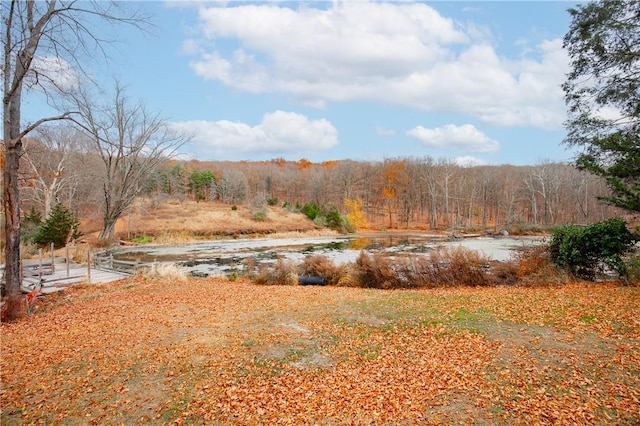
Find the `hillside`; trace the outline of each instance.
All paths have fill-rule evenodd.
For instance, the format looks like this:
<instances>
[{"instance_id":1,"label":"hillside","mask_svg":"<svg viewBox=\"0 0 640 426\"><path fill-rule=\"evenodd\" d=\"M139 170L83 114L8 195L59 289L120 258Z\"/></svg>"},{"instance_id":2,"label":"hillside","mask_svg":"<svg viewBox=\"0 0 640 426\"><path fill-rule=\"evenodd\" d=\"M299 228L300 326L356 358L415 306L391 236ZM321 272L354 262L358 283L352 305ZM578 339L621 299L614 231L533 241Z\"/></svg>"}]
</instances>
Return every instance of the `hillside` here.
<instances>
[{"instance_id":1,"label":"hillside","mask_svg":"<svg viewBox=\"0 0 640 426\"><path fill-rule=\"evenodd\" d=\"M278 206L269 206L266 210L266 217L262 220L255 219L250 207L245 205L238 205L235 211L230 205L219 203L187 201L180 202L173 200L158 204L146 198L137 201L130 214L125 214L116 224L116 234L120 239L129 240L146 236L158 240L173 240L254 234L266 234L300 232L325 232L323 228L316 225L303 214L291 212ZM86 234L98 231L100 223L86 223Z\"/></svg>"}]
</instances>

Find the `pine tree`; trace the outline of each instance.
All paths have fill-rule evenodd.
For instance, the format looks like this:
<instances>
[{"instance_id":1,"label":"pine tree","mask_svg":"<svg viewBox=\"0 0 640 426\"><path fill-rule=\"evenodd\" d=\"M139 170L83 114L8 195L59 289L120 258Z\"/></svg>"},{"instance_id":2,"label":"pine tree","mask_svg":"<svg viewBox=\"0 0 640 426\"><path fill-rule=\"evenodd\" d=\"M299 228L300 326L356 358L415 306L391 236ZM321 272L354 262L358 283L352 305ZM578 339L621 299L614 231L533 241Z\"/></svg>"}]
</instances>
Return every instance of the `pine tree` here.
<instances>
[{"instance_id":1,"label":"pine tree","mask_svg":"<svg viewBox=\"0 0 640 426\"><path fill-rule=\"evenodd\" d=\"M35 240L36 244L45 245L53 243L56 248L63 247L70 238L76 239L82 235L78 229L79 223L65 206L59 202L52 210L49 216L45 222L40 228L40 230Z\"/></svg>"},{"instance_id":2,"label":"pine tree","mask_svg":"<svg viewBox=\"0 0 640 426\"><path fill-rule=\"evenodd\" d=\"M571 61L571 70L563 87L569 114L567 125L568 134L565 143L583 148L577 159L577 166L605 178L611 191L611 196L602 198L607 202L631 211L640 212L640 4L639 0L600 0L568 9L572 19L571 27L564 40L564 46L568 51Z\"/></svg>"},{"instance_id":3,"label":"pine tree","mask_svg":"<svg viewBox=\"0 0 640 426\"><path fill-rule=\"evenodd\" d=\"M42 225L42 216L40 212L35 210L32 206L29 211L24 217L22 221L21 237L21 241L26 242L35 242L40 232L40 228Z\"/></svg>"}]
</instances>

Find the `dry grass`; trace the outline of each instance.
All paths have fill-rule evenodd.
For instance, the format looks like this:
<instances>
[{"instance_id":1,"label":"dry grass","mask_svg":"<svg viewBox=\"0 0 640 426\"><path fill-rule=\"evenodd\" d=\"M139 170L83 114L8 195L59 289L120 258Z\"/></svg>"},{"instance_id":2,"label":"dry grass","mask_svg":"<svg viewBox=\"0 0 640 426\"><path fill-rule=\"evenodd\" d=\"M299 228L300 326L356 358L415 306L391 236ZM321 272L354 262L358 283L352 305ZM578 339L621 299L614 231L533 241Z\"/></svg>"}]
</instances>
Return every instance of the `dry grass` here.
<instances>
[{"instance_id":1,"label":"dry grass","mask_svg":"<svg viewBox=\"0 0 640 426\"><path fill-rule=\"evenodd\" d=\"M138 274L143 277L149 279L167 279L173 281L186 281L189 275L186 270L175 264L167 263L153 263L150 267L141 269Z\"/></svg>"},{"instance_id":2,"label":"dry grass","mask_svg":"<svg viewBox=\"0 0 640 426\"><path fill-rule=\"evenodd\" d=\"M510 261L502 262L491 261L478 252L461 247L435 249L426 256L395 256L382 252L369 253L362 251L355 262L343 265L336 265L327 256L315 255L307 256L297 268L297 273L301 276L312 276L324 278L326 284L340 286L382 289L408 289L450 287L478 287L504 285L513 285L533 287L546 287L570 284L574 281L551 262L545 247L532 247L518 252ZM254 272L256 266L250 262L247 266L247 276L255 278L257 283L275 285L279 284L279 277L283 279L296 269L291 262L278 261L275 265L264 265L256 279Z\"/></svg>"},{"instance_id":3,"label":"dry grass","mask_svg":"<svg viewBox=\"0 0 640 426\"><path fill-rule=\"evenodd\" d=\"M319 232L319 228L303 214L295 213L277 206L271 206L266 209L266 219L259 222L255 220L249 206L238 205L236 210L232 210L230 205L220 203L187 201L181 202L168 202L158 205L150 200L139 199L135 204L130 214L124 216L117 222L116 233L118 238L126 240L142 236L151 236L154 242L165 243L181 242L201 238L209 238L217 236L227 236L253 234L263 235L277 233Z\"/></svg>"}]
</instances>

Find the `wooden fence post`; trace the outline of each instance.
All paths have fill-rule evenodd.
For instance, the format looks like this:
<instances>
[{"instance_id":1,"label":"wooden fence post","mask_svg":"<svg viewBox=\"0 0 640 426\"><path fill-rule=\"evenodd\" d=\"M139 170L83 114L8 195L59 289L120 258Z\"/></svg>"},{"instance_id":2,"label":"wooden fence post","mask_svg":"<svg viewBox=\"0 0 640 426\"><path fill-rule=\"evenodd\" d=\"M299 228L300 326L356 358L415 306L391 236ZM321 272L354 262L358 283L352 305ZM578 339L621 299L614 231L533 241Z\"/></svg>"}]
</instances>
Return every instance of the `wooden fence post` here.
<instances>
[{"instance_id":1,"label":"wooden fence post","mask_svg":"<svg viewBox=\"0 0 640 426\"><path fill-rule=\"evenodd\" d=\"M43 258L42 248L40 248L38 249L39 255L39 268L38 266L39 272L39 281L43 280L42 279Z\"/></svg>"},{"instance_id":2,"label":"wooden fence post","mask_svg":"<svg viewBox=\"0 0 640 426\"><path fill-rule=\"evenodd\" d=\"M88 273L87 277L89 285L91 282L91 254L89 246L87 249L87 263Z\"/></svg>"},{"instance_id":3,"label":"wooden fence post","mask_svg":"<svg viewBox=\"0 0 640 426\"><path fill-rule=\"evenodd\" d=\"M55 274L55 260L54 247L54 243L51 243L50 248L51 246L51 263L52 261L51 272L53 274Z\"/></svg>"},{"instance_id":4,"label":"wooden fence post","mask_svg":"<svg viewBox=\"0 0 640 426\"><path fill-rule=\"evenodd\" d=\"M69 270L70 269L69 262L69 249L68 245L65 245L65 253L66 271L67 276L68 278L70 273Z\"/></svg>"}]
</instances>

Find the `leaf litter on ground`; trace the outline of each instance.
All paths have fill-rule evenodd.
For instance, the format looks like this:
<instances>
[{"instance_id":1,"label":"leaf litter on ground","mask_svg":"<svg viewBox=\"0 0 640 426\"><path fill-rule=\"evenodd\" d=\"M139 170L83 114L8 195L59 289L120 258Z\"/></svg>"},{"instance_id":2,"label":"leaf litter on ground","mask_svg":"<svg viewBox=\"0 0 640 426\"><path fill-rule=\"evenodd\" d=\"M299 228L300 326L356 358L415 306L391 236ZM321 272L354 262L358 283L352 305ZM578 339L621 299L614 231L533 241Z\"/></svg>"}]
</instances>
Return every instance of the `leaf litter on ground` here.
<instances>
[{"instance_id":1,"label":"leaf litter on ground","mask_svg":"<svg viewBox=\"0 0 640 426\"><path fill-rule=\"evenodd\" d=\"M640 324L638 320L640 288L598 284L543 288L471 288L390 291L332 287L262 286L213 278L179 281L133 278L109 285L82 286L40 300L36 315L2 325L1 390L2 424L416 424L522 424L543 423L594 424L637 424L640 420Z\"/></svg>"}]
</instances>

